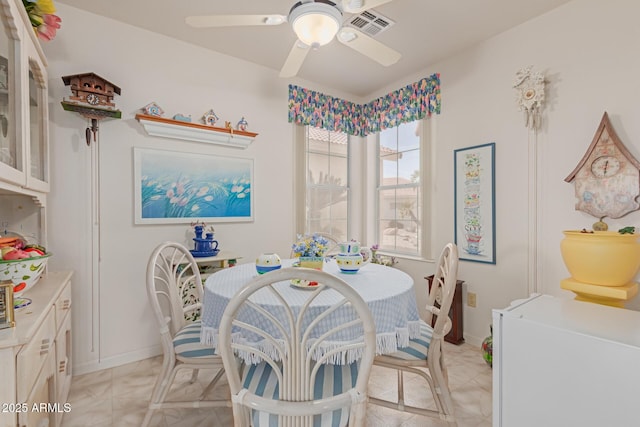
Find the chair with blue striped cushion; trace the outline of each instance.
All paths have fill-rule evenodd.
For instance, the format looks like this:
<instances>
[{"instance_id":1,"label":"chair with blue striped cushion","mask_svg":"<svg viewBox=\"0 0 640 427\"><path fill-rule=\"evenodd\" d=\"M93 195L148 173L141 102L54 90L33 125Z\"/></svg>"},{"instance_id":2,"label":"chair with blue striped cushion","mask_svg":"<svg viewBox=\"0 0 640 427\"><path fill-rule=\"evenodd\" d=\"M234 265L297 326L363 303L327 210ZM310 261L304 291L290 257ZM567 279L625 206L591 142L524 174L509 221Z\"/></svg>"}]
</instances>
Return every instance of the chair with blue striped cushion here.
<instances>
[{"instance_id":1,"label":"chair with blue striped cushion","mask_svg":"<svg viewBox=\"0 0 640 427\"><path fill-rule=\"evenodd\" d=\"M440 256L432 286L429 294L426 308L427 316L421 323L419 337L410 339L409 346L399 349L395 353L376 356L374 365L398 370L397 401L393 402L375 397L370 397L371 403L403 411L422 415L437 416L445 421L454 422L454 412L453 403L448 385L448 380L442 347L445 336L451 328L451 322L449 315L457 279L458 255L457 246L450 242L444 248ZM404 397L403 372L409 372L422 376L426 381L433 395L437 410L406 405Z\"/></svg>"},{"instance_id":2,"label":"chair with blue striped cushion","mask_svg":"<svg viewBox=\"0 0 640 427\"><path fill-rule=\"evenodd\" d=\"M367 401L367 384L376 349L375 328L373 318L366 304L354 289L337 277L321 271L304 268L284 268L256 277L231 299L223 315L219 329L220 351L226 370L233 403L234 425L238 427L285 427L289 426L328 427L363 426ZM304 290L306 301L299 312L293 312L278 289L296 279L319 283L315 290ZM260 300L265 294L254 295L260 292L270 292L281 301L283 315L273 316L250 299ZM264 322L276 327L262 329L238 320L238 312L253 310L264 316ZM260 348L245 344L241 339L233 339L242 328L260 335L263 340ZM323 292L333 292L336 296L329 305L313 304ZM247 361L241 373L237 368L236 356ZM333 325L320 333L315 329L324 323ZM348 331L349 340L341 340L336 337ZM340 320L331 319L340 310ZM273 335L264 329L277 330ZM310 307L314 308L313 315L309 313ZM322 311L318 312L318 306L323 306Z\"/></svg>"},{"instance_id":3,"label":"chair with blue striped cushion","mask_svg":"<svg viewBox=\"0 0 640 427\"><path fill-rule=\"evenodd\" d=\"M219 355L214 355L214 348L200 345L201 324L199 320L190 320L198 317L203 293L202 282L198 267L192 255L183 245L173 242L165 242L156 247L150 257L147 267L147 292L151 308L159 327L163 356L163 364L154 387L146 415L142 423L142 427L148 426L155 410L166 408L188 407L217 407L230 405L230 399L222 400L205 400L204 397L224 374L224 366ZM195 382L199 369L214 369L216 373L211 381L197 401L171 401L166 398L177 373L180 369L189 369L193 371L191 382Z\"/></svg>"}]
</instances>

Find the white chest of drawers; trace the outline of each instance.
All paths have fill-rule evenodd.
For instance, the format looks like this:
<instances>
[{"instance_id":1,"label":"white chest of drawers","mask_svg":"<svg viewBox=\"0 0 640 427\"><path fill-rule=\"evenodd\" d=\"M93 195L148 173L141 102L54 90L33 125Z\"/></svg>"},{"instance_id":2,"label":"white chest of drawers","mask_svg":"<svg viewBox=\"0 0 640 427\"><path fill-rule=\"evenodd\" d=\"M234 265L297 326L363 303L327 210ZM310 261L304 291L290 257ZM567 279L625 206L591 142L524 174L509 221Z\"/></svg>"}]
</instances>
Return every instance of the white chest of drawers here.
<instances>
[{"instance_id":1,"label":"white chest of drawers","mask_svg":"<svg viewBox=\"0 0 640 427\"><path fill-rule=\"evenodd\" d=\"M32 300L31 304L16 311L16 327L0 330L0 427L38 427L42 426L59 427L64 413L69 410L67 399L71 381L71 272L46 273L33 288L26 292L23 296Z\"/></svg>"}]
</instances>

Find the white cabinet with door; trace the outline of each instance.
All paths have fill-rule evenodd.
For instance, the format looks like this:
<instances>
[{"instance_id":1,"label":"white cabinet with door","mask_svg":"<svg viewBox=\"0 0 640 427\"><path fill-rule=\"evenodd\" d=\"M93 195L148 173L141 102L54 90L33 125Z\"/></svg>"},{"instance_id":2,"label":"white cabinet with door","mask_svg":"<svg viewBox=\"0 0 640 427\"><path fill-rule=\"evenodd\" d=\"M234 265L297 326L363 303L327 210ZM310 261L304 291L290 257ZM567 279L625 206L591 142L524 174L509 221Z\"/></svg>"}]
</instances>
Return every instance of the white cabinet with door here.
<instances>
[{"instance_id":1,"label":"white cabinet with door","mask_svg":"<svg viewBox=\"0 0 640 427\"><path fill-rule=\"evenodd\" d=\"M17 0L0 0L0 12L2 23L0 30L0 188L9 189L25 189L45 193L49 191L48 148L48 108L46 60L44 56L21 2Z\"/></svg>"},{"instance_id":2,"label":"white cabinet with door","mask_svg":"<svg viewBox=\"0 0 640 427\"><path fill-rule=\"evenodd\" d=\"M6 230L22 233L31 242L47 245L46 234L46 198L49 188L48 102L46 60L21 1L17 0L0 0L0 235Z\"/></svg>"},{"instance_id":3,"label":"white cabinet with door","mask_svg":"<svg viewBox=\"0 0 640 427\"><path fill-rule=\"evenodd\" d=\"M0 235L6 230L18 232L31 241L47 246L46 231L46 203L49 186L48 101L46 60L21 0L0 0ZM70 410L67 401L72 375L71 296L71 272L54 272L46 271L37 284L21 296L31 299L31 304L16 310L15 327L0 330L0 405L0 427L60 427L65 411Z\"/></svg>"},{"instance_id":4,"label":"white cabinet with door","mask_svg":"<svg viewBox=\"0 0 640 427\"><path fill-rule=\"evenodd\" d=\"M37 427L41 425L52 427L60 427L65 413L71 409L67 401L72 374L71 365L72 348L71 343L71 272L45 273L37 285L25 292L23 296L31 300L31 304L16 310L15 327L0 330L0 404L5 406L0 407L0 427Z\"/></svg>"},{"instance_id":5,"label":"white cabinet with door","mask_svg":"<svg viewBox=\"0 0 640 427\"><path fill-rule=\"evenodd\" d=\"M640 312L546 295L535 295L528 299L515 302L505 310L493 310L493 427L560 427L571 426L590 427L613 426L639 426L637 411L640 389L640 370L637 365L640 358Z\"/></svg>"}]
</instances>

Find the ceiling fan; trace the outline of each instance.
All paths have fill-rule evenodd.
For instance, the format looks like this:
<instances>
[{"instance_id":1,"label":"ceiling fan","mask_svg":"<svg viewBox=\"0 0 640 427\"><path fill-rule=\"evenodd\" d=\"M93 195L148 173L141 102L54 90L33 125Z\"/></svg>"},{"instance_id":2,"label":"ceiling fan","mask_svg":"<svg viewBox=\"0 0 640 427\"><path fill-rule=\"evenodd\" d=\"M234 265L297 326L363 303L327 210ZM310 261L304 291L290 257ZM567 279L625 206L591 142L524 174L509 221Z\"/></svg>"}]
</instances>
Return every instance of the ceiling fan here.
<instances>
[{"instance_id":1,"label":"ceiling fan","mask_svg":"<svg viewBox=\"0 0 640 427\"><path fill-rule=\"evenodd\" d=\"M195 28L242 26L262 26L279 25L289 21L298 38L291 50L280 72L280 77L292 77L296 75L303 63L310 49L316 49L328 43L336 37L338 41L384 66L389 66L397 62L402 57L400 53L352 27L343 27L343 13L357 14L394 0L335 0L339 3L328 0L302 0L294 4L287 16L278 14L260 15L225 15L191 16L186 18L186 23Z\"/></svg>"}]
</instances>

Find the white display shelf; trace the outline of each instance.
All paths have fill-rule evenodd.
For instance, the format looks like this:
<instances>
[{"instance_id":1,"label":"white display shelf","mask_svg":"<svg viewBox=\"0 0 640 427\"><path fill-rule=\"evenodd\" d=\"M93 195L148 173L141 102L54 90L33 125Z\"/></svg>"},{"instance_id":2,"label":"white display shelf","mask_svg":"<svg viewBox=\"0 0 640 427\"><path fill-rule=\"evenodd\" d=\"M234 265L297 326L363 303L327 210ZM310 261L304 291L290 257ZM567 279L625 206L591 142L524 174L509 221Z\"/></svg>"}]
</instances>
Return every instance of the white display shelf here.
<instances>
[{"instance_id":1,"label":"white display shelf","mask_svg":"<svg viewBox=\"0 0 640 427\"><path fill-rule=\"evenodd\" d=\"M255 133L211 126L188 122L141 114L137 114L135 117L142 125L148 135L213 144L242 149L246 149L253 141L257 134Z\"/></svg>"}]
</instances>

